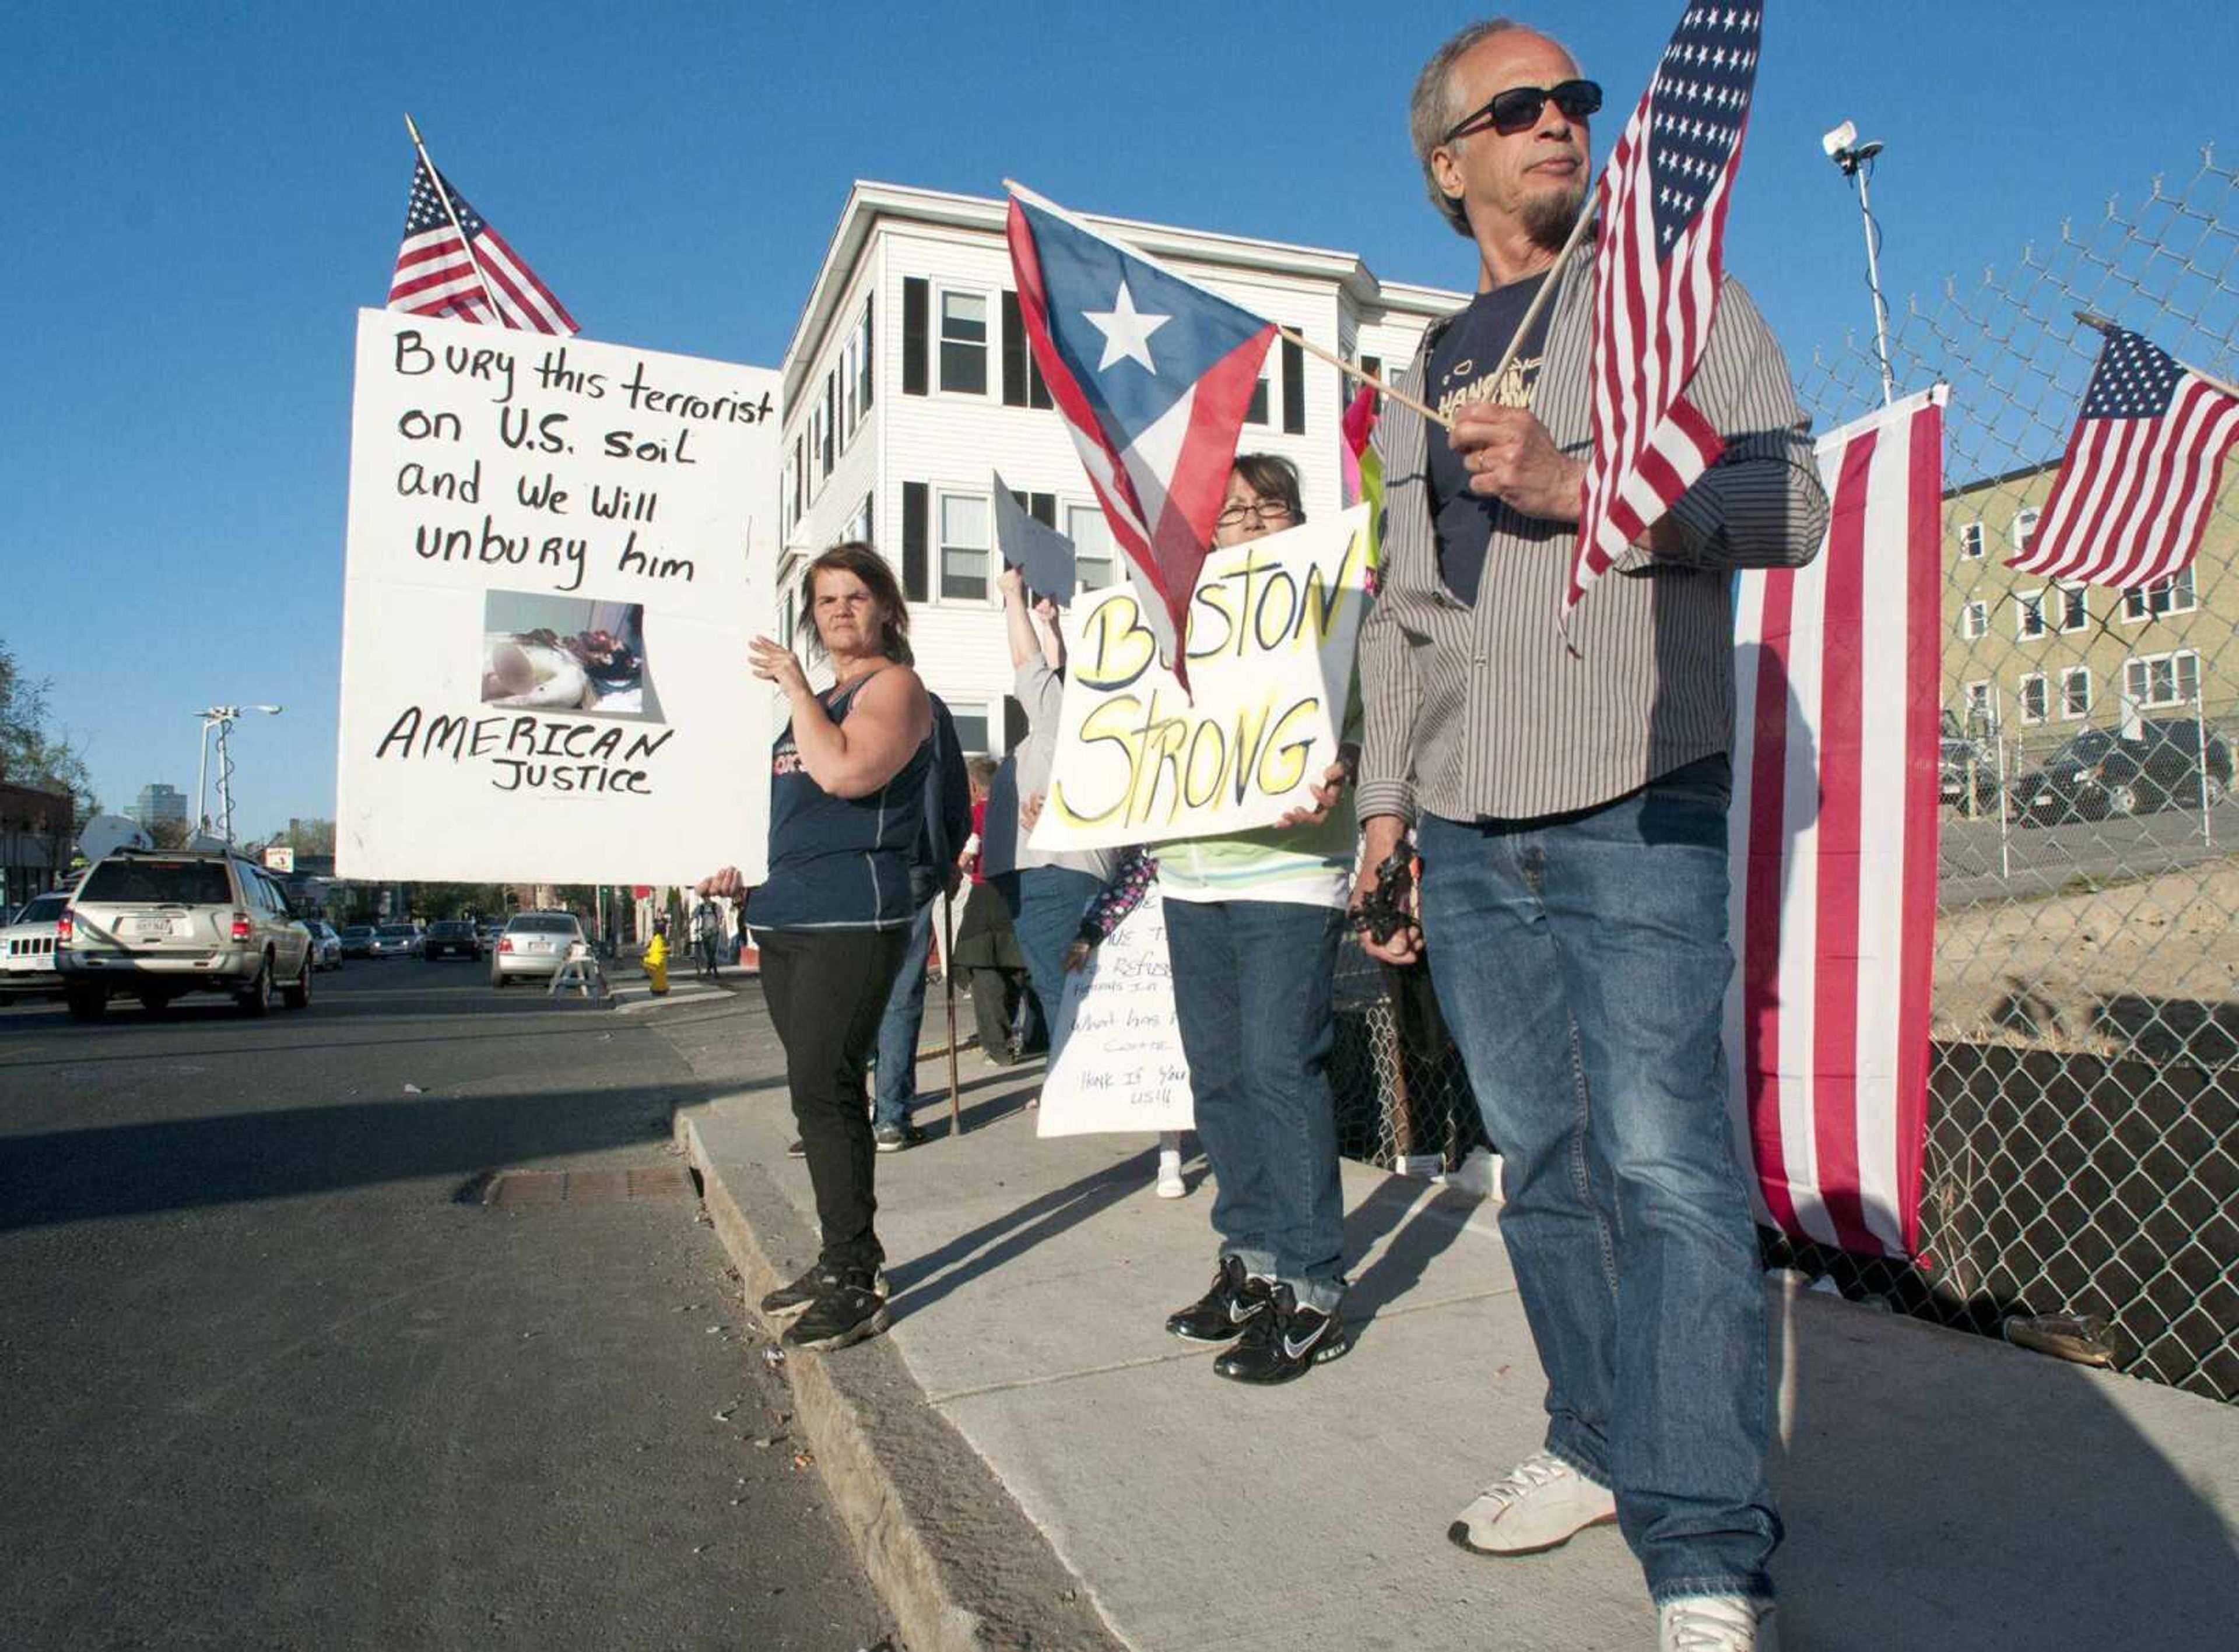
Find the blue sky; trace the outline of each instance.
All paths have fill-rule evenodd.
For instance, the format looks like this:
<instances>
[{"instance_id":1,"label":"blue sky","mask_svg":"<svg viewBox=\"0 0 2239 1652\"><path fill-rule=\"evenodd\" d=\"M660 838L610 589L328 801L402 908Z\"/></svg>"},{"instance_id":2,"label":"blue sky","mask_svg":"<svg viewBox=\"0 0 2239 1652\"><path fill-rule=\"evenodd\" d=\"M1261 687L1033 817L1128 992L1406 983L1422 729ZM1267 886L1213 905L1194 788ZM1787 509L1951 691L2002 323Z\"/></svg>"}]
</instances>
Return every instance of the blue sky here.
<instances>
[{"instance_id":1,"label":"blue sky","mask_svg":"<svg viewBox=\"0 0 2239 1652\"><path fill-rule=\"evenodd\" d=\"M245 725L237 740L236 825L251 834L331 811L353 310L383 299L410 178L402 112L415 113L444 171L559 293L593 338L775 366L854 177L995 195L1007 174L1080 209L1358 250L1381 277L1466 286L1474 261L1425 203L1405 132L1405 96L1424 56L1470 13L1449 6L964 5L488 3L435 15L419 6L97 5L11 8L0 131L14 164L0 217L0 633L33 676L45 676L112 809L154 779L192 788L198 707L217 700L284 701L286 715ZM1775 3L1729 240L1729 267L1753 289L1794 362L1870 325L1856 207L1817 140L1844 116L1890 147L1873 184L1892 300L1999 265L2163 174L2189 177L2202 143L2225 136L2238 56L2222 4L2162 0L2120 14L2076 3L1839 4ZM1594 148L1605 155L1678 13L1675 0L1553 7L1515 0L1511 13L1564 36L1609 95Z\"/></svg>"}]
</instances>

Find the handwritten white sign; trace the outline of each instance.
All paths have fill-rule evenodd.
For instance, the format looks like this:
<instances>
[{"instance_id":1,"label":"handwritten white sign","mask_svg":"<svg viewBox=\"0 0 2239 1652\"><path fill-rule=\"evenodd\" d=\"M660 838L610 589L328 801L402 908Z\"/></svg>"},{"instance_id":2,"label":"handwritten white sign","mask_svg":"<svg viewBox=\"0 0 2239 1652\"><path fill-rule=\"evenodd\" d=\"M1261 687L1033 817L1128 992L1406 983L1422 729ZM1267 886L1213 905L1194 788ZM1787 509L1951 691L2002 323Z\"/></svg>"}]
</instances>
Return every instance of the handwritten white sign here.
<instances>
[{"instance_id":1,"label":"handwritten white sign","mask_svg":"<svg viewBox=\"0 0 2239 1652\"><path fill-rule=\"evenodd\" d=\"M1107 1132L1151 1132L1192 1127L1193 1103L1176 1018L1163 909L1154 884L1139 904L1093 952L1087 967L1068 977L1058 1021L1066 1031L1060 1059L1045 1081L1038 1112L1039 1137Z\"/></svg>"},{"instance_id":2,"label":"handwritten white sign","mask_svg":"<svg viewBox=\"0 0 2239 1652\"><path fill-rule=\"evenodd\" d=\"M1189 690L1162 666L1132 587L1124 585L1076 600L1052 783L1030 842L1038 851L1118 846L1227 833L1270 825L1309 798L1313 785L1337 754L1359 630L1365 612L1369 509L1359 505L1338 515L1207 555L1193 596L1186 649Z\"/></svg>"},{"instance_id":3,"label":"handwritten white sign","mask_svg":"<svg viewBox=\"0 0 2239 1652\"><path fill-rule=\"evenodd\" d=\"M745 673L746 645L774 605L747 575L753 554L767 567L775 526L781 381L771 370L370 309L359 315L350 478L337 800L337 872L350 879L678 884L728 864L756 868L765 855L768 696Z\"/></svg>"}]
</instances>

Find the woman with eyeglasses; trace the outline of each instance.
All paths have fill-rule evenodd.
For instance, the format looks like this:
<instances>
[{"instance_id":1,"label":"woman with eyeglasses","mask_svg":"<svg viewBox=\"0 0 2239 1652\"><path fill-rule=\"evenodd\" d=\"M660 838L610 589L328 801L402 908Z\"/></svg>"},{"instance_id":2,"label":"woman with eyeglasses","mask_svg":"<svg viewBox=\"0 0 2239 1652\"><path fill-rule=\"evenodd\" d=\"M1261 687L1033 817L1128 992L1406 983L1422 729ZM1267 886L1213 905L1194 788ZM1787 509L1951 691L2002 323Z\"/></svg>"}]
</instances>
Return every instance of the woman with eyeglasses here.
<instances>
[{"instance_id":1,"label":"woman with eyeglasses","mask_svg":"<svg viewBox=\"0 0 2239 1652\"><path fill-rule=\"evenodd\" d=\"M1340 1317L1343 1210L1332 1096L1326 1069L1334 1038L1332 979L1356 860L1352 811L1342 795L1355 748L1346 746L1324 779L1320 808L1273 828L1156 846L1179 1027L1189 1067L1197 1129L1217 1186L1211 1216L1219 1244L1212 1288L1166 1321L1169 1332L1189 1342L1234 1342L1213 1363L1219 1376L1254 1384L1287 1382L1347 1351L1351 1339ZM1239 455L1213 537L1215 547L1235 547L1305 521L1296 468L1278 455Z\"/></svg>"}]
</instances>

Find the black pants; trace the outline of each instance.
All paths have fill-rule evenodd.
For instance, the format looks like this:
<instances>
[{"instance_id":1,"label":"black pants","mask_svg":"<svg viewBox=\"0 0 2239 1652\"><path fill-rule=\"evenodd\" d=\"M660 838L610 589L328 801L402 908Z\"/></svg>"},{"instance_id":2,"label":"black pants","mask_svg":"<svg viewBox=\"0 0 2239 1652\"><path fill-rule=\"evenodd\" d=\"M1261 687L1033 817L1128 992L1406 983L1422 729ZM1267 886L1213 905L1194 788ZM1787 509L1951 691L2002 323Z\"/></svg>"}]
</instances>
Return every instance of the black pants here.
<instances>
[{"instance_id":1,"label":"black pants","mask_svg":"<svg viewBox=\"0 0 2239 1652\"><path fill-rule=\"evenodd\" d=\"M907 929L882 931L759 931L761 984L772 1020L785 1048L788 1085L814 1191L821 1234L821 1264L829 1268L875 1271L885 1255L874 1231L875 1158L866 1080L880 1018L907 948Z\"/></svg>"},{"instance_id":2,"label":"black pants","mask_svg":"<svg viewBox=\"0 0 2239 1652\"><path fill-rule=\"evenodd\" d=\"M973 886L955 937L954 965L967 979L981 1050L999 1058L1010 1047L1040 1047L1040 1029L1027 982L1025 959L1017 944L1009 912L992 882Z\"/></svg>"}]
</instances>

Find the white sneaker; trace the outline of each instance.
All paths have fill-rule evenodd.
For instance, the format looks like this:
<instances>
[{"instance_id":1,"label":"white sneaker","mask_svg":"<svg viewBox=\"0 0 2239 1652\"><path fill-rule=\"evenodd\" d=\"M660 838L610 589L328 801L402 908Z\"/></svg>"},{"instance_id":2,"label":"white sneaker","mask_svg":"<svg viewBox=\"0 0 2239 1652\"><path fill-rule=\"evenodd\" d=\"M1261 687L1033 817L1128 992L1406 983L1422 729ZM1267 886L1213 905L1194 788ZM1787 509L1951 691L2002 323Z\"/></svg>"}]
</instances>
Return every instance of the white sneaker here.
<instances>
[{"instance_id":1,"label":"white sneaker","mask_svg":"<svg viewBox=\"0 0 2239 1652\"><path fill-rule=\"evenodd\" d=\"M1157 1197L1165 1199L1177 1199L1186 1196L1186 1187L1182 1176L1180 1153L1177 1151L1168 1150L1160 1151L1158 1178L1155 1190Z\"/></svg>"},{"instance_id":2,"label":"white sneaker","mask_svg":"<svg viewBox=\"0 0 2239 1652\"><path fill-rule=\"evenodd\" d=\"M1450 1540L1474 1553L1504 1556L1531 1555L1556 1548L1587 1527L1614 1523L1616 1511L1613 1492L1583 1477L1566 1463L1544 1450L1526 1458L1466 1507L1448 1530Z\"/></svg>"},{"instance_id":3,"label":"white sneaker","mask_svg":"<svg viewBox=\"0 0 2239 1652\"><path fill-rule=\"evenodd\" d=\"M1777 1652L1773 1603L1736 1596L1700 1596L1675 1599L1664 1603L1659 1611L1659 1652Z\"/></svg>"}]
</instances>

